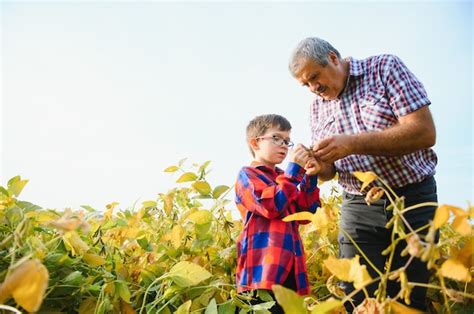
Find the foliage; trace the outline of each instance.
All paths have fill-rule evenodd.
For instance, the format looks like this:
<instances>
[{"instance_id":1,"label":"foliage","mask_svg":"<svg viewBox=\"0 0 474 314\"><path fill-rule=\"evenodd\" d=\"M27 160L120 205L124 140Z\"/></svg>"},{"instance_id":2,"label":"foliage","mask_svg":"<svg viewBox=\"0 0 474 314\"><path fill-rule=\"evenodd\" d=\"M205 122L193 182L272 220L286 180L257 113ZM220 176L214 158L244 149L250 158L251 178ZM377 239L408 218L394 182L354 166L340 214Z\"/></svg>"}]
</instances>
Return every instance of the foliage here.
<instances>
[{"instance_id":1,"label":"foliage","mask_svg":"<svg viewBox=\"0 0 474 314\"><path fill-rule=\"evenodd\" d=\"M0 283L0 312L23 311L45 313L232 313L238 308L243 312L267 313L274 302L269 295L260 295L266 303L251 305L251 295L237 295L235 285L236 251L235 241L242 227L241 221L233 221L226 196L232 189L224 185L212 186L207 180L209 162L185 168L184 160L164 170L177 176L177 186L164 193L159 193L157 199L144 201L138 208L119 209L115 201L100 211L85 205L79 210L56 210L43 208L17 198L27 183L19 177L10 178L6 187L0 187ZM357 289L363 289L368 282L375 280L382 282L390 276L402 279L405 298L413 285L405 280L403 270L397 270L372 279L356 259L349 260L337 259L337 243L340 195L334 186L316 214L305 213L288 219L310 219L313 223L300 227L307 256L309 277L312 288L311 296L303 298L282 287L275 286L274 290L277 301L288 311L319 313L341 311L341 303L347 299L337 284L338 280L355 281ZM468 212L452 206L440 206L430 230L441 228L441 241L436 245L429 237L417 238L414 233L395 228L398 238L409 243L409 254L423 257L437 273L430 284L429 296L436 310L472 311L472 228L470 222L474 211L471 206ZM403 305L387 300L381 292L379 299L366 299L365 309L391 306L394 312L407 311ZM394 214L394 224L400 223L406 210L395 198ZM362 180L378 180L371 174L363 174Z\"/></svg>"}]
</instances>

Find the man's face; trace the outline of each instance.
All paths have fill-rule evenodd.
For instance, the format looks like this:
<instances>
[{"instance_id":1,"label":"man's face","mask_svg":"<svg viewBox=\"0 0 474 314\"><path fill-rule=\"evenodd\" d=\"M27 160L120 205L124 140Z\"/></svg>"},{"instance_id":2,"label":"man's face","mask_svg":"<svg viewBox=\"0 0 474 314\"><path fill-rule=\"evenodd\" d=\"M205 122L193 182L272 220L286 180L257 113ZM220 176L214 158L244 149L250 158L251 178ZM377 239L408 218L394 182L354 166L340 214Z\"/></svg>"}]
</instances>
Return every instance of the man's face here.
<instances>
[{"instance_id":1,"label":"man's face","mask_svg":"<svg viewBox=\"0 0 474 314\"><path fill-rule=\"evenodd\" d=\"M303 86L307 86L310 91L326 100L333 100L337 98L344 88L347 75L345 72L341 62L334 53L331 52L328 56L328 65L323 66L311 59L302 61L302 63L295 77Z\"/></svg>"}]
</instances>

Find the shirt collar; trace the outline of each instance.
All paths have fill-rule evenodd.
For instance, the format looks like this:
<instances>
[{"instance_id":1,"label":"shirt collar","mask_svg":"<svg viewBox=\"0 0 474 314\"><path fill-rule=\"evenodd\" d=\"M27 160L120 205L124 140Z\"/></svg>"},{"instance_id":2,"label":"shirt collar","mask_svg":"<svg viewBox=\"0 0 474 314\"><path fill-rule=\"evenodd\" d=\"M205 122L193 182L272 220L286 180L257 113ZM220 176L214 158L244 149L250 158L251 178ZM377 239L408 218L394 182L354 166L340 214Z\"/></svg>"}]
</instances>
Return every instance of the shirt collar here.
<instances>
[{"instance_id":1,"label":"shirt collar","mask_svg":"<svg viewBox=\"0 0 474 314\"><path fill-rule=\"evenodd\" d=\"M364 65L362 61L360 60L355 59L351 57L348 57L347 59L349 63L349 75L352 76L360 76L364 74Z\"/></svg>"},{"instance_id":2,"label":"shirt collar","mask_svg":"<svg viewBox=\"0 0 474 314\"><path fill-rule=\"evenodd\" d=\"M268 167L268 166L261 163L257 161L253 160L250 166L267 172L276 172L277 176L278 175L284 172L281 168L277 167L273 168L275 169Z\"/></svg>"}]
</instances>

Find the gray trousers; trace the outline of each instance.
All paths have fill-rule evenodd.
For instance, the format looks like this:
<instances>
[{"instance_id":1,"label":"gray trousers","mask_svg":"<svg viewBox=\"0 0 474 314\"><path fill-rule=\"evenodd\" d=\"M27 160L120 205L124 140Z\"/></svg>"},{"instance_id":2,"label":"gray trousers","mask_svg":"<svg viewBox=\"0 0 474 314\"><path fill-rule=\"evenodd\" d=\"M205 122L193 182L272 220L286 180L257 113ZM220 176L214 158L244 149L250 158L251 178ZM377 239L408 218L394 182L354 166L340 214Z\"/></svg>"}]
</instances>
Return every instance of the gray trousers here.
<instances>
[{"instance_id":1,"label":"gray trousers","mask_svg":"<svg viewBox=\"0 0 474 314\"><path fill-rule=\"evenodd\" d=\"M392 230L385 227L386 223L392 218L393 214L391 210L385 210L390 203L385 197L368 206L362 195L356 195L344 192L341 208L341 214L340 227L346 231L359 246L375 266L384 273L387 256L380 254L391 244L391 234ZM405 207L424 202L437 202L436 182L432 176L419 183L411 184L396 190L399 196L405 196ZM339 254L341 258L351 258L359 254L361 264L367 265L367 270L373 279L379 276L360 254L349 238L340 231L339 236L340 249ZM423 207L407 212L404 216L414 230L425 225L433 219L436 207ZM431 274L424 263L416 257L411 263L406 272L409 281L427 283ZM416 287L411 291L410 306L426 311L426 288ZM400 253L406 246L406 241L402 241L397 245L392 264L392 270L402 267L407 262L409 255L401 258ZM387 287L387 295L393 297L399 292L400 286L398 282L390 280ZM345 282L341 285L347 294L354 290L352 283ZM361 291L354 298L354 304L360 304L366 296ZM376 290L379 282L377 282L367 287L370 296ZM346 308L350 313L353 309L351 304L346 304Z\"/></svg>"}]
</instances>

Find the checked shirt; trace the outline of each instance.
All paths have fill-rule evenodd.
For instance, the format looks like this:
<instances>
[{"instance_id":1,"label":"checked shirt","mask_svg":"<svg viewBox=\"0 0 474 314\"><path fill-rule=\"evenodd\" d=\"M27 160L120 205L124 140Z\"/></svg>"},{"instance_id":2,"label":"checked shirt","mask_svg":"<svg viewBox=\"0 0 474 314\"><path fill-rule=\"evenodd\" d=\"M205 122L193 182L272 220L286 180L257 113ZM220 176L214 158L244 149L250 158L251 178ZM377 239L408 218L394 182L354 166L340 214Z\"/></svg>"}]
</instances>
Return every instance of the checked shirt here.
<instances>
[{"instance_id":1,"label":"checked shirt","mask_svg":"<svg viewBox=\"0 0 474 314\"><path fill-rule=\"evenodd\" d=\"M317 96L312 105L310 111L312 138L313 144L331 135L344 134L355 134L363 132L372 132L386 129L398 123L399 118L431 104L422 84L397 56L389 55L380 55L361 60L349 58L349 79L346 88L337 100L327 101ZM339 174L339 182L346 191L353 194L360 194L361 182L351 174L355 171L374 171L393 188L398 188L413 183L420 182L426 178L434 175L438 157L432 149L423 149L403 156L388 156L350 155L335 162L336 170Z\"/></svg>"},{"instance_id":2,"label":"checked shirt","mask_svg":"<svg viewBox=\"0 0 474 314\"><path fill-rule=\"evenodd\" d=\"M237 268L236 279L238 292L257 289L271 290L272 285L284 283L290 271L294 271L296 281L297 291L301 296L309 293L309 289L305 258L302 241L298 230L299 222L282 222L283 217L301 211L309 211L314 213L319 206L319 190L317 186L317 176L306 176L304 168L295 163L290 162L285 172L277 166L275 169L253 162L251 166L244 167L240 170L236 184L236 203L244 222L244 227L237 241Z\"/></svg>"}]
</instances>

